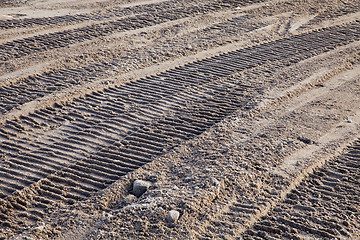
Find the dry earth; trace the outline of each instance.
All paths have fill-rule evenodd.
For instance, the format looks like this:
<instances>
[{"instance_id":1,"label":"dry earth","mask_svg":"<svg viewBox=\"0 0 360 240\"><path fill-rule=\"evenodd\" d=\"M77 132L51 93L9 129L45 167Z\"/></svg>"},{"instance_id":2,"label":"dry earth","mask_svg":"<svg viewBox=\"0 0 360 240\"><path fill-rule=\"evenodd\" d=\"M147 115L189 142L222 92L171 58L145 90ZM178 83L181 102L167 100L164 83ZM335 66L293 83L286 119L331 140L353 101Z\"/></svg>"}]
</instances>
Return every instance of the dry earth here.
<instances>
[{"instance_id":1,"label":"dry earth","mask_svg":"<svg viewBox=\"0 0 360 240\"><path fill-rule=\"evenodd\" d=\"M360 239L360 2L354 0L113 0L2 0L0 4L0 239ZM133 187L135 179L148 182L145 192L138 194ZM172 210L179 214L174 219L167 216Z\"/></svg>"}]
</instances>

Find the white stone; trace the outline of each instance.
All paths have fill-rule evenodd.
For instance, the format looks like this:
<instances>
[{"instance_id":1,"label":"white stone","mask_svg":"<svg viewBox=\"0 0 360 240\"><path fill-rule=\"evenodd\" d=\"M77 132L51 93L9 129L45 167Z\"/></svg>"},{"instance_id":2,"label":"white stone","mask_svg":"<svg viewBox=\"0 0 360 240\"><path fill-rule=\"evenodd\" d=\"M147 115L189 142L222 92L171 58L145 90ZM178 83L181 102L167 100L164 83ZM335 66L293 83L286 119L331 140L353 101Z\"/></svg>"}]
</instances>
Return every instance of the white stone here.
<instances>
[{"instance_id":1,"label":"white stone","mask_svg":"<svg viewBox=\"0 0 360 240\"><path fill-rule=\"evenodd\" d=\"M166 221L171 224L172 224L176 222L177 222L178 218L179 218L180 214L179 212L175 210L171 210L170 212L169 210L168 216L167 214Z\"/></svg>"}]
</instances>

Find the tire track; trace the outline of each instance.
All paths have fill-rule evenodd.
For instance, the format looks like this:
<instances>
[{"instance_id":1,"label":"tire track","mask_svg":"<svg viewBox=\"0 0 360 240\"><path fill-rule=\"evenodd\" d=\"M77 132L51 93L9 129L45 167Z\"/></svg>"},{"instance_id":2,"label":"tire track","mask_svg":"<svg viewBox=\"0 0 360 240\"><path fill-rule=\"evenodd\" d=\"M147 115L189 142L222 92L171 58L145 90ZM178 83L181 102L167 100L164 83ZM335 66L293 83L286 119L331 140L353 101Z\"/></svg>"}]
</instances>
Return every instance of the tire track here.
<instances>
[{"instance_id":1,"label":"tire track","mask_svg":"<svg viewBox=\"0 0 360 240\"><path fill-rule=\"evenodd\" d=\"M32 190L32 194L41 195L52 206L56 201L61 201L70 204L77 200L90 196L90 194L101 190L126 173L133 170L150 161L156 156L161 155L165 149L169 149L181 141L186 140L201 133L216 122L221 120L225 116L244 104L244 97L241 92L249 89L245 86L236 86L229 92L229 88L221 87L214 83L208 83L198 90L169 97L161 99L162 106L149 106L145 109L151 112L144 112L136 117L146 121L157 116L156 111L164 115L160 108L172 104L175 114L165 118L154 119L151 124L143 125L131 132L122 141L113 140L113 144L86 158L58 171L36 184L36 190ZM11 204L15 202L15 211L19 221L34 221L38 220L31 212L35 212L39 217L44 214L38 208L37 212L31 207L24 216L23 212L29 206L18 206L18 200L10 200ZM26 166L33 169L33 165L39 163L43 166L44 162L32 159L32 163ZM25 162L16 161L17 168L26 171L24 167ZM80 144L74 139L68 139L67 144ZM18 228L5 220L4 225ZM11 182L5 190L9 190L15 185ZM33 201L32 206L40 206L39 201ZM57 167L48 163L47 167ZM42 169L45 176L47 169ZM130 121L136 124L133 117ZM190 100L196 100L191 105ZM3 219L8 219L5 213ZM195 96L201 92L202 96ZM125 126L130 124L124 121ZM66 188L68 191L60 191ZM23 203L28 202L22 199Z\"/></svg>"},{"instance_id":2,"label":"tire track","mask_svg":"<svg viewBox=\"0 0 360 240\"><path fill-rule=\"evenodd\" d=\"M0 88L0 114L5 114L15 108L23 104L52 93L69 87L74 85L78 85L86 81L91 81L97 78L105 76L107 72L123 66L126 61L130 61L125 57L123 58L109 59L105 62L99 62L95 64L67 69L63 69L49 72L45 72L34 76L30 76L8 86L5 82ZM240 31L243 32L249 32L263 26L259 24L253 24L249 26L244 25L247 19L244 17L238 17L222 23L216 24L204 29L197 33L198 38L197 41L201 48L205 44L209 45L225 31L228 33L232 32L234 35ZM174 43L165 41L162 45L173 45ZM159 54L164 54L164 47L160 47ZM178 41L174 44L180 45L184 44L183 41ZM138 63L144 58L144 54L138 59ZM151 48L151 52L155 49ZM150 55L152 53L145 52Z\"/></svg>"},{"instance_id":3,"label":"tire track","mask_svg":"<svg viewBox=\"0 0 360 240\"><path fill-rule=\"evenodd\" d=\"M128 7L122 7L115 9L101 10L86 14L66 15L60 16L46 17L30 18L14 19L4 20L0 20L0 29L28 28L43 26L49 26L54 25L56 26L64 24L74 24L89 21L102 21L113 18L119 18L134 15L146 13L153 13L167 9L171 9L175 7L183 7L191 5L201 4L201 1L181 2L172 0L164 1L163 2L146 4L147 5L139 5ZM249 4L250 2L243 1L238 4Z\"/></svg>"},{"instance_id":4,"label":"tire track","mask_svg":"<svg viewBox=\"0 0 360 240\"><path fill-rule=\"evenodd\" d=\"M307 29L320 23L326 20L327 21L335 19L345 15L355 13L359 11L360 9L360 3L356 1L352 2L347 2L344 5L340 6L336 9L328 9L321 13L320 13L315 17L305 24L299 27L299 30L302 30Z\"/></svg>"},{"instance_id":5,"label":"tire track","mask_svg":"<svg viewBox=\"0 0 360 240\"><path fill-rule=\"evenodd\" d=\"M1 1L0 4L1 7L8 7L20 5L25 3L27 1L23 0L3 0L5 1Z\"/></svg>"},{"instance_id":6,"label":"tire track","mask_svg":"<svg viewBox=\"0 0 360 240\"><path fill-rule=\"evenodd\" d=\"M121 7L115 10L113 9L98 11L86 14L67 15L48 17L28 18L16 19L0 20L0 29L28 28L38 27L43 26L69 24L74 24L83 22L88 21L101 21L113 18L118 18L133 15L145 13L153 13L167 9L171 9L177 6L182 7L189 6L189 4L194 5L200 4L205 1L200 0L188 2L182 2L171 0L158 3L152 3L144 5L140 5L128 7ZM236 1L222 0L218 3L229 3L234 5L233 7L250 5L256 3L263 2L266 0L255 0L257 1L246 0Z\"/></svg>"},{"instance_id":7,"label":"tire track","mask_svg":"<svg viewBox=\"0 0 360 240\"><path fill-rule=\"evenodd\" d=\"M117 17L123 17L131 15L138 14L146 12L152 12L157 11L164 8L168 9L179 3L174 1L165 1L167 2L156 3L123 8L114 10L109 10L97 11L87 14L66 15L60 16L48 17L28 18L18 19L0 20L0 29L26 28L29 28L41 26L57 25L66 24L73 24L88 21L97 21L104 20Z\"/></svg>"},{"instance_id":8,"label":"tire track","mask_svg":"<svg viewBox=\"0 0 360 240\"><path fill-rule=\"evenodd\" d=\"M224 54L184 65L159 74L128 83L122 86L105 89L75 100L67 106L57 105L36 111L28 116L23 116L17 120L7 121L4 127L0 129L0 136L3 140L0 147L7 157L0 165L1 177L0 189L2 226L17 229L40 220L53 205L72 204L106 187L121 176L154 159L183 141L195 137L236 110L241 108L245 111L252 106L245 106L249 99L259 94L262 87L261 83L249 85L237 82L232 76L239 72L266 64L270 61L280 64L292 64L360 39L360 29L358 21L348 25L329 28L293 36ZM40 136L35 132L31 134L33 128L51 128L64 124L55 131L49 131L49 135ZM16 222L11 216L16 216Z\"/></svg>"},{"instance_id":9,"label":"tire track","mask_svg":"<svg viewBox=\"0 0 360 240\"><path fill-rule=\"evenodd\" d=\"M239 5L237 1L228 0L213 2L211 3L180 7L168 6L171 8L150 12L146 12L138 15L125 17L117 20L99 24L95 24L75 29L35 36L27 38L14 40L0 45L0 61L5 62L10 59L23 57L32 54L42 52L47 50L65 47L75 43L79 43L108 35L113 33L138 29L151 26L192 16L196 14L214 12L221 9L225 9Z\"/></svg>"},{"instance_id":10,"label":"tire track","mask_svg":"<svg viewBox=\"0 0 360 240\"><path fill-rule=\"evenodd\" d=\"M326 239L354 239L358 233L360 225L360 208L359 210L360 194L359 183L360 175L359 171L360 163L360 141L357 141L341 156L334 159L321 168L316 170L300 183L300 185L289 193L284 201L277 205L272 212L254 225L253 228L245 232L242 239L301 239L305 238Z\"/></svg>"}]
</instances>

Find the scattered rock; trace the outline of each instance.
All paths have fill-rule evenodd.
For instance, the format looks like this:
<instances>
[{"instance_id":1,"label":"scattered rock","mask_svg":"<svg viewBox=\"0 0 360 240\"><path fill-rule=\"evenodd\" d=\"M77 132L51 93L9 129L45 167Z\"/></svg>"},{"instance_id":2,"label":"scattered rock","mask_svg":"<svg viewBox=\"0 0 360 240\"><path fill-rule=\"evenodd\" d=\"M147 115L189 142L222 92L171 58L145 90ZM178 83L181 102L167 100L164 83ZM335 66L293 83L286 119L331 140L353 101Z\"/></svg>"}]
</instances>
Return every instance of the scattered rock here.
<instances>
[{"instance_id":1,"label":"scattered rock","mask_svg":"<svg viewBox=\"0 0 360 240\"><path fill-rule=\"evenodd\" d=\"M190 182L194 180L194 178L190 177L186 177L184 180L185 184L186 183Z\"/></svg>"},{"instance_id":2,"label":"scattered rock","mask_svg":"<svg viewBox=\"0 0 360 240\"><path fill-rule=\"evenodd\" d=\"M42 224L38 226L33 228L34 233L35 232L39 232L38 233L43 231L45 228L45 223L40 223Z\"/></svg>"},{"instance_id":3,"label":"scattered rock","mask_svg":"<svg viewBox=\"0 0 360 240\"><path fill-rule=\"evenodd\" d=\"M101 217L102 222L103 221L108 220L114 217L115 216L109 213L106 213L104 212Z\"/></svg>"},{"instance_id":4,"label":"scattered rock","mask_svg":"<svg viewBox=\"0 0 360 240\"><path fill-rule=\"evenodd\" d=\"M352 123L352 120L350 119L345 120L348 122L346 123Z\"/></svg>"},{"instance_id":5,"label":"scattered rock","mask_svg":"<svg viewBox=\"0 0 360 240\"><path fill-rule=\"evenodd\" d=\"M24 240L36 240L34 238L27 236L21 236L14 238L17 240L21 240L19 239Z\"/></svg>"},{"instance_id":6,"label":"scattered rock","mask_svg":"<svg viewBox=\"0 0 360 240\"><path fill-rule=\"evenodd\" d=\"M35 229L42 230L45 228L45 223L43 223L39 226L33 228Z\"/></svg>"},{"instance_id":7,"label":"scattered rock","mask_svg":"<svg viewBox=\"0 0 360 240\"><path fill-rule=\"evenodd\" d=\"M171 210L171 212L170 210L166 218L166 221L171 224L175 223L178 219L180 215L180 213L179 212L175 210Z\"/></svg>"},{"instance_id":8,"label":"scattered rock","mask_svg":"<svg viewBox=\"0 0 360 240\"><path fill-rule=\"evenodd\" d=\"M306 144L313 144L314 142L310 139L304 137L300 137L299 135L298 140Z\"/></svg>"},{"instance_id":9,"label":"scattered rock","mask_svg":"<svg viewBox=\"0 0 360 240\"><path fill-rule=\"evenodd\" d=\"M147 190L152 184L151 182L140 180L135 180L133 184L133 193L136 197L140 197L141 195L147 191Z\"/></svg>"},{"instance_id":10,"label":"scattered rock","mask_svg":"<svg viewBox=\"0 0 360 240\"><path fill-rule=\"evenodd\" d=\"M211 178L211 184L214 186L218 186L220 184L220 180L219 182L216 178L212 177L214 178Z\"/></svg>"}]
</instances>

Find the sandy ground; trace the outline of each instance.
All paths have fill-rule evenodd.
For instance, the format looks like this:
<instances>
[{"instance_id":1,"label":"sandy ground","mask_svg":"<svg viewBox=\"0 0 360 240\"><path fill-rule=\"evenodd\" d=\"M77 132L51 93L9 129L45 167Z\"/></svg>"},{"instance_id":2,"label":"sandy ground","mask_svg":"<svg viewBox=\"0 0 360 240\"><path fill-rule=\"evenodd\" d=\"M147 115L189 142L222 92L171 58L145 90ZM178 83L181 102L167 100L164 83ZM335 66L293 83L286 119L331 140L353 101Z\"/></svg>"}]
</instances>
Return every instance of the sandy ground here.
<instances>
[{"instance_id":1,"label":"sandy ground","mask_svg":"<svg viewBox=\"0 0 360 240\"><path fill-rule=\"evenodd\" d=\"M356 1L283 0L265 1L125 1L121 0L81 1L8 1L0 3L0 239L360 239L359 179L360 67L360 4ZM146 191L138 196L133 188L134 180L147 180ZM173 210L179 215L172 220L167 215Z\"/></svg>"}]
</instances>

